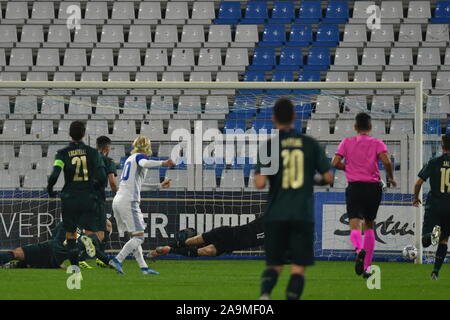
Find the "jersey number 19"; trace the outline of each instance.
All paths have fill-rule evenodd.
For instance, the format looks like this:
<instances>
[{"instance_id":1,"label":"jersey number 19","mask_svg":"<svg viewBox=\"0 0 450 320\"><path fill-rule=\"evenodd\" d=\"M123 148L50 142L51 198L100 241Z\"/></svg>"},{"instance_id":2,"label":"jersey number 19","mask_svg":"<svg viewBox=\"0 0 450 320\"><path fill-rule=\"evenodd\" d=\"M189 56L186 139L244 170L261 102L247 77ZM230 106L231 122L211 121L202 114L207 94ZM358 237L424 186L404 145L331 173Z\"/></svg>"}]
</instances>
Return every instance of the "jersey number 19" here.
<instances>
[{"instance_id":1,"label":"jersey number 19","mask_svg":"<svg viewBox=\"0 0 450 320\"><path fill-rule=\"evenodd\" d=\"M295 149L291 150L286 149L281 151L281 155L283 159L283 173L282 188L287 189L291 188L293 189L297 189L302 187L304 183L304 155L303 151L299 149Z\"/></svg>"},{"instance_id":2,"label":"jersey number 19","mask_svg":"<svg viewBox=\"0 0 450 320\"><path fill-rule=\"evenodd\" d=\"M450 168L441 168L441 193L449 193L450 191Z\"/></svg>"}]
</instances>

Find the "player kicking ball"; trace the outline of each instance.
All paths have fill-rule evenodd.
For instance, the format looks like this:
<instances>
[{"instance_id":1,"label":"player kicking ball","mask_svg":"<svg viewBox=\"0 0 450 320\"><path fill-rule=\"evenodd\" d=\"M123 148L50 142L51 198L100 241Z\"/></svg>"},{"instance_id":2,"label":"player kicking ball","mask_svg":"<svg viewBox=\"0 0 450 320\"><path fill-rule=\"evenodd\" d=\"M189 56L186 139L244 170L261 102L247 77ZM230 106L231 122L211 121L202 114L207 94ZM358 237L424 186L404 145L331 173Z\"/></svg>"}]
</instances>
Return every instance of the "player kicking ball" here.
<instances>
[{"instance_id":1,"label":"player kicking ball","mask_svg":"<svg viewBox=\"0 0 450 320\"><path fill-rule=\"evenodd\" d=\"M275 104L273 111L273 121L279 133L274 139L278 138L280 147L279 154L272 154L271 162L278 161L277 171L273 173L258 160L255 170L255 188L264 189L268 181L270 186L267 206L263 219L264 219L266 266L261 278L261 299L267 300L276 284L288 256L291 264L291 274L286 291L286 300L298 300L303 292L306 268L314 264L314 200L313 187L316 182L322 184L330 184L333 180L333 176L329 162L323 150L315 139L297 132L294 128L295 108L292 102L287 99L280 99ZM316 172L320 175L319 179L315 178Z\"/></svg>"},{"instance_id":2,"label":"player kicking ball","mask_svg":"<svg viewBox=\"0 0 450 320\"><path fill-rule=\"evenodd\" d=\"M349 217L350 232L350 240L356 252L355 271L357 275L362 275L366 278L370 277L370 268L375 248L375 222L379 206L381 202L383 185L382 187L378 163L381 159L387 174L388 183L395 188L396 184L394 179L392 166L389 156L387 147L383 141L369 136L372 128L370 115L366 113L359 113L356 117L355 126L356 136L343 139L332 161L332 166L339 170L344 170L348 184L346 191L346 195L347 213ZM364 231L364 240L361 232Z\"/></svg>"},{"instance_id":3,"label":"player kicking ball","mask_svg":"<svg viewBox=\"0 0 450 320\"><path fill-rule=\"evenodd\" d=\"M418 179L414 188L414 195L413 206L418 207L421 203L419 195L423 183L429 179L430 186L430 190L426 201L424 218L422 228L422 245L426 248L432 245L438 245L435 256L435 261L431 277L432 280L438 280L440 270L447 254L448 246L448 239L450 235L450 134L445 134L442 138L442 145L443 153L441 156L431 159L422 169L418 175Z\"/></svg>"},{"instance_id":4,"label":"player kicking ball","mask_svg":"<svg viewBox=\"0 0 450 320\"><path fill-rule=\"evenodd\" d=\"M171 167L175 165L172 160L160 161L150 160L149 156L151 153L151 143L149 138L144 136L139 136L134 140L131 155L125 162L119 184L119 189L113 200L112 208L117 223L119 234L123 235L127 231L131 236L130 240L125 244L117 256L111 259L109 264L115 268L119 274L124 274L122 266L122 263L129 254L133 254L143 274L157 274L159 273L149 268L144 259L143 254L142 245L144 241L144 233L146 226L140 207L140 194L146 174L148 168L153 168L163 166ZM170 188L170 180L165 180L159 185L152 186L146 185L149 191L158 187L165 188Z\"/></svg>"},{"instance_id":5,"label":"player kicking ball","mask_svg":"<svg viewBox=\"0 0 450 320\"><path fill-rule=\"evenodd\" d=\"M161 255L174 254L190 257L206 256L215 257L225 253L230 253L234 251L257 247L264 244L264 233L262 217L259 217L251 222L241 226L221 226L199 235L191 228L182 230L176 234L177 241L172 245L168 246L162 246L158 247L149 254L153 258Z\"/></svg>"}]
</instances>

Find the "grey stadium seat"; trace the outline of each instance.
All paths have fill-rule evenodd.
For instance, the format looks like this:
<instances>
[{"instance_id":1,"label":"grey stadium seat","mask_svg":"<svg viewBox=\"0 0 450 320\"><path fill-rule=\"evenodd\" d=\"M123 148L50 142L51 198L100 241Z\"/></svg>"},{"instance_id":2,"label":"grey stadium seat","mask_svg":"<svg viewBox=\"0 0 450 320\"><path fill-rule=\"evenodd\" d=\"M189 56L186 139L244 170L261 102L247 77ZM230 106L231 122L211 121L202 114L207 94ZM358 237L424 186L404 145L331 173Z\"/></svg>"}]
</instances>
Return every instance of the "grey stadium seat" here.
<instances>
[{"instance_id":1,"label":"grey stadium seat","mask_svg":"<svg viewBox=\"0 0 450 320\"><path fill-rule=\"evenodd\" d=\"M401 21L399 20L403 18L403 6L402 1L386 1L386 0L381 3L381 22L383 25L383 22L388 23L392 22L393 23L398 23Z\"/></svg>"},{"instance_id":2,"label":"grey stadium seat","mask_svg":"<svg viewBox=\"0 0 450 320\"><path fill-rule=\"evenodd\" d=\"M49 28L48 37L45 46L50 47L48 46L57 47L66 47L67 44L71 42L70 33L69 29L64 25L50 25Z\"/></svg>"},{"instance_id":3,"label":"grey stadium seat","mask_svg":"<svg viewBox=\"0 0 450 320\"><path fill-rule=\"evenodd\" d=\"M406 19L410 22L427 23L429 18L431 18L431 14L430 1L410 1L409 3L407 15L408 19Z\"/></svg>"},{"instance_id":4,"label":"grey stadium seat","mask_svg":"<svg viewBox=\"0 0 450 320\"><path fill-rule=\"evenodd\" d=\"M441 65L440 56L440 52L439 48L419 48L417 56L417 63L415 67L414 65L414 70L421 70L436 71L439 65L440 66Z\"/></svg>"},{"instance_id":5,"label":"grey stadium seat","mask_svg":"<svg viewBox=\"0 0 450 320\"><path fill-rule=\"evenodd\" d=\"M403 95L400 97L399 106L399 114L402 115L408 115L406 114L412 115L414 114L415 106L415 96L411 96Z\"/></svg>"},{"instance_id":6,"label":"grey stadium seat","mask_svg":"<svg viewBox=\"0 0 450 320\"><path fill-rule=\"evenodd\" d=\"M26 131L25 130L25 121L23 120L5 120L3 124L3 131L1 135L0 134L0 138L8 140L23 140L25 136Z\"/></svg>"},{"instance_id":7,"label":"grey stadium seat","mask_svg":"<svg viewBox=\"0 0 450 320\"><path fill-rule=\"evenodd\" d=\"M170 115L174 112L174 108L173 97L171 96L153 96L151 97L150 116L151 118L162 119L170 118Z\"/></svg>"},{"instance_id":8,"label":"grey stadium seat","mask_svg":"<svg viewBox=\"0 0 450 320\"><path fill-rule=\"evenodd\" d=\"M151 35L151 30L150 26L146 25L131 25L128 37L128 42L124 44L126 48L127 47L147 47L147 44L152 42Z\"/></svg>"},{"instance_id":9,"label":"grey stadium seat","mask_svg":"<svg viewBox=\"0 0 450 320\"><path fill-rule=\"evenodd\" d=\"M427 102L426 106L428 114L429 113L438 113L449 114L450 112L450 107L449 96L447 95L443 95L441 96L428 96L427 98Z\"/></svg>"},{"instance_id":10,"label":"grey stadium seat","mask_svg":"<svg viewBox=\"0 0 450 320\"><path fill-rule=\"evenodd\" d=\"M35 96L18 96L15 98L14 115L19 115L19 119L20 118L32 119L33 117L37 112L37 97Z\"/></svg>"},{"instance_id":11,"label":"grey stadium seat","mask_svg":"<svg viewBox=\"0 0 450 320\"><path fill-rule=\"evenodd\" d=\"M175 25L157 25L156 27L154 43L151 45L154 47L173 47L175 43L178 43L178 37L177 26Z\"/></svg>"},{"instance_id":12,"label":"grey stadium seat","mask_svg":"<svg viewBox=\"0 0 450 320\"><path fill-rule=\"evenodd\" d=\"M114 48L116 47L120 47L124 40L123 26L121 25L105 25L102 27L101 38L101 42L97 44L97 46L102 47L110 47Z\"/></svg>"},{"instance_id":13,"label":"grey stadium seat","mask_svg":"<svg viewBox=\"0 0 450 320\"><path fill-rule=\"evenodd\" d=\"M124 107L123 111L124 115L142 115L147 114L147 108L146 97L144 96L126 96L124 102Z\"/></svg>"},{"instance_id":14,"label":"grey stadium seat","mask_svg":"<svg viewBox=\"0 0 450 320\"><path fill-rule=\"evenodd\" d=\"M356 22L361 22L365 23L370 14L366 12L367 8L372 5L375 5L375 1L355 1L353 9L353 15L352 19Z\"/></svg>"},{"instance_id":15,"label":"grey stadium seat","mask_svg":"<svg viewBox=\"0 0 450 320\"><path fill-rule=\"evenodd\" d=\"M87 25L75 30L74 41L71 45L73 47L92 47L93 45L94 44L98 42L96 25Z\"/></svg>"},{"instance_id":16,"label":"grey stadium seat","mask_svg":"<svg viewBox=\"0 0 450 320\"><path fill-rule=\"evenodd\" d=\"M332 69L333 70L346 70L350 71L355 69L354 68L358 65L358 60L357 49L355 48L337 48L335 54L334 66L333 64Z\"/></svg>"},{"instance_id":17,"label":"grey stadium seat","mask_svg":"<svg viewBox=\"0 0 450 320\"><path fill-rule=\"evenodd\" d=\"M86 20L104 20L108 19L108 13L107 2L87 2L86 6L85 17Z\"/></svg>"},{"instance_id":18,"label":"grey stadium seat","mask_svg":"<svg viewBox=\"0 0 450 320\"><path fill-rule=\"evenodd\" d=\"M158 49L154 48L152 49L147 49L145 57L144 65L145 66L141 68L141 70L150 71L164 71L166 66L168 66L168 62L167 49L159 48Z\"/></svg>"},{"instance_id":19,"label":"grey stadium seat","mask_svg":"<svg viewBox=\"0 0 450 320\"><path fill-rule=\"evenodd\" d=\"M48 73L46 72L27 72L26 79L26 81L48 81Z\"/></svg>"},{"instance_id":20,"label":"grey stadium seat","mask_svg":"<svg viewBox=\"0 0 450 320\"><path fill-rule=\"evenodd\" d=\"M161 81L166 82L164 81L177 82L183 82L184 80L184 73L182 72L163 72ZM181 94L181 90L177 89L161 89L157 90L157 95L177 95Z\"/></svg>"},{"instance_id":21,"label":"grey stadium seat","mask_svg":"<svg viewBox=\"0 0 450 320\"><path fill-rule=\"evenodd\" d=\"M64 100L65 99L61 96L44 96L42 101L41 112L42 115L46 115L43 117L48 117L52 115L53 115L52 118L58 118L65 113Z\"/></svg>"},{"instance_id":22,"label":"grey stadium seat","mask_svg":"<svg viewBox=\"0 0 450 320\"><path fill-rule=\"evenodd\" d=\"M391 24L381 24L381 28L372 30L370 42L369 41L368 46L386 47L390 47L391 45L394 41L394 32L393 25Z\"/></svg>"},{"instance_id":23,"label":"grey stadium seat","mask_svg":"<svg viewBox=\"0 0 450 320\"><path fill-rule=\"evenodd\" d=\"M70 99L69 104L68 114L79 116L81 115L85 115L92 114L92 104L91 97L81 96L75 96L77 97L72 96Z\"/></svg>"},{"instance_id":24,"label":"grey stadium seat","mask_svg":"<svg viewBox=\"0 0 450 320\"><path fill-rule=\"evenodd\" d=\"M167 70L172 71L190 71L193 67L195 63L194 62L194 52L192 48L175 48L172 52L172 56L171 63L170 67L167 68Z\"/></svg>"},{"instance_id":25,"label":"grey stadium seat","mask_svg":"<svg viewBox=\"0 0 450 320\"><path fill-rule=\"evenodd\" d=\"M114 22L114 20L131 20L135 19L135 15L134 4L133 2L114 2L112 12L111 18L112 18L111 22Z\"/></svg>"},{"instance_id":26,"label":"grey stadium seat","mask_svg":"<svg viewBox=\"0 0 450 320\"><path fill-rule=\"evenodd\" d=\"M193 4L192 14L190 22L195 23L204 23L209 24L212 19L215 19L215 13L214 4L213 2L205 1L195 1Z\"/></svg>"},{"instance_id":27,"label":"grey stadium seat","mask_svg":"<svg viewBox=\"0 0 450 320\"><path fill-rule=\"evenodd\" d=\"M138 14L138 18L139 20L143 20L142 22L146 22L145 20L149 20L153 21L154 24L156 24L158 20L161 20L161 7L160 2L149 2L141 1L140 4Z\"/></svg>"},{"instance_id":28,"label":"grey stadium seat","mask_svg":"<svg viewBox=\"0 0 450 320\"><path fill-rule=\"evenodd\" d=\"M114 140L128 141L132 141L136 136L136 125L134 120L115 120L114 123L113 128L113 132L112 136Z\"/></svg>"},{"instance_id":29,"label":"grey stadium seat","mask_svg":"<svg viewBox=\"0 0 450 320\"><path fill-rule=\"evenodd\" d=\"M35 1L37 2L33 2L33 6L31 14L31 19L42 20L48 20L53 19L55 18L54 11L55 11L53 2L41 2Z\"/></svg>"},{"instance_id":30,"label":"grey stadium seat","mask_svg":"<svg viewBox=\"0 0 450 320\"><path fill-rule=\"evenodd\" d=\"M320 95L322 96L319 96L316 102L316 113L322 113L331 114L329 113L335 114L339 113L339 100L333 97L326 96Z\"/></svg>"},{"instance_id":31,"label":"grey stadium seat","mask_svg":"<svg viewBox=\"0 0 450 320\"><path fill-rule=\"evenodd\" d=\"M70 2L62 1L64 2L59 2L58 17L59 22L58 23L66 24L67 20L72 14L72 12L71 11L67 12L69 7L74 6L81 8L80 2Z\"/></svg>"},{"instance_id":32,"label":"grey stadium seat","mask_svg":"<svg viewBox=\"0 0 450 320\"><path fill-rule=\"evenodd\" d=\"M201 48L199 53L198 62L198 66L194 68L197 70L210 71L217 71L218 69L222 64L222 60L221 53L220 49L216 48Z\"/></svg>"},{"instance_id":33,"label":"grey stadium seat","mask_svg":"<svg viewBox=\"0 0 450 320\"><path fill-rule=\"evenodd\" d=\"M413 65L412 48L392 48L390 54L389 60L389 64L390 65L386 66L386 70L400 70L405 71L410 70L411 66Z\"/></svg>"},{"instance_id":34,"label":"grey stadium seat","mask_svg":"<svg viewBox=\"0 0 450 320\"><path fill-rule=\"evenodd\" d=\"M205 41L204 29L202 25L184 25L183 27L181 39L181 43L178 44L178 47L201 47L202 45Z\"/></svg>"},{"instance_id":35,"label":"grey stadium seat","mask_svg":"<svg viewBox=\"0 0 450 320\"><path fill-rule=\"evenodd\" d=\"M338 72L329 71L326 75L326 82L344 82L348 81L348 72Z\"/></svg>"},{"instance_id":36,"label":"grey stadium seat","mask_svg":"<svg viewBox=\"0 0 450 320\"><path fill-rule=\"evenodd\" d=\"M16 25L0 25L0 47L12 47L13 43L15 43L18 41L17 36L17 32Z\"/></svg>"},{"instance_id":37,"label":"grey stadium seat","mask_svg":"<svg viewBox=\"0 0 450 320\"><path fill-rule=\"evenodd\" d=\"M51 120L34 120L32 123L31 127L30 134L33 140L42 141L48 140L52 140L54 134L53 127L53 121Z\"/></svg>"},{"instance_id":38,"label":"grey stadium seat","mask_svg":"<svg viewBox=\"0 0 450 320\"><path fill-rule=\"evenodd\" d=\"M8 1L6 5L5 19L8 20L17 20L28 19L28 17L29 19L27 2L13 1Z\"/></svg>"},{"instance_id":39,"label":"grey stadium seat","mask_svg":"<svg viewBox=\"0 0 450 320\"><path fill-rule=\"evenodd\" d=\"M180 96L178 104L178 109L177 113L180 114L187 115L196 114L200 114L202 110L200 96L189 96L183 95L185 96Z\"/></svg>"},{"instance_id":40,"label":"grey stadium seat","mask_svg":"<svg viewBox=\"0 0 450 320\"><path fill-rule=\"evenodd\" d=\"M248 50L245 48L228 48L226 53L225 66L222 67L222 70L237 71L241 71L245 70L245 68L249 63Z\"/></svg>"},{"instance_id":41,"label":"grey stadium seat","mask_svg":"<svg viewBox=\"0 0 450 320\"><path fill-rule=\"evenodd\" d=\"M98 71L109 71L110 67L114 65L113 60L113 53L111 49L102 49L96 48L92 50L91 57L90 65L87 69L87 70Z\"/></svg>"},{"instance_id":42,"label":"grey stadium seat","mask_svg":"<svg viewBox=\"0 0 450 320\"><path fill-rule=\"evenodd\" d=\"M184 20L188 20L189 19L188 12L188 7L187 2L167 2L167 4L165 14L165 19L168 20L177 20L177 22L184 23ZM174 21L168 21L168 23L174 23Z\"/></svg>"},{"instance_id":43,"label":"grey stadium seat","mask_svg":"<svg viewBox=\"0 0 450 320\"><path fill-rule=\"evenodd\" d=\"M108 124L106 120L88 120L86 126L86 135L88 135L89 136L91 140L95 141L98 136L105 136L109 135L108 126Z\"/></svg>"},{"instance_id":44,"label":"grey stadium seat","mask_svg":"<svg viewBox=\"0 0 450 320\"><path fill-rule=\"evenodd\" d=\"M4 171L0 171L0 188L5 189L15 189L20 187L20 184L19 177L17 174Z\"/></svg>"},{"instance_id":45,"label":"grey stadium seat","mask_svg":"<svg viewBox=\"0 0 450 320\"><path fill-rule=\"evenodd\" d=\"M190 120L173 120L169 122L168 130L167 135L168 133L168 138L170 139L172 134L174 130L179 129L185 129L189 132L191 132L191 125Z\"/></svg>"},{"instance_id":46,"label":"grey stadium seat","mask_svg":"<svg viewBox=\"0 0 450 320\"><path fill-rule=\"evenodd\" d=\"M123 71L137 71L137 67L141 66L141 60L140 53L139 49L125 49L123 48L119 50L118 58L117 67L113 68L116 70Z\"/></svg>"},{"instance_id":47,"label":"grey stadium seat","mask_svg":"<svg viewBox=\"0 0 450 320\"><path fill-rule=\"evenodd\" d=\"M203 182L202 186L204 190L211 190L217 187L216 175L215 170L203 170L202 172L202 176Z\"/></svg>"},{"instance_id":48,"label":"grey stadium seat","mask_svg":"<svg viewBox=\"0 0 450 320\"><path fill-rule=\"evenodd\" d=\"M58 49L48 49L42 48L38 50L38 51L36 63L36 67L33 68L33 70L42 71L55 71L56 69L59 65L59 58L60 58Z\"/></svg>"},{"instance_id":49,"label":"grey stadium seat","mask_svg":"<svg viewBox=\"0 0 450 320\"><path fill-rule=\"evenodd\" d=\"M65 71L75 71L77 70L81 71L87 64L86 50L84 49L66 49L64 57L64 68L60 68L60 70Z\"/></svg>"},{"instance_id":50,"label":"grey stadium seat","mask_svg":"<svg viewBox=\"0 0 450 320\"><path fill-rule=\"evenodd\" d=\"M15 158L15 154L14 147L12 144L0 144L0 161L3 162L11 162L9 161Z\"/></svg>"},{"instance_id":51,"label":"grey stadium seat","mask_svg":"<svg viewBox=\"0 0 450 320\"><path fill-rule=\"evenodd\" d=\"M234 42L231 43L232 46L237 47L254 47L255 43L259 42L258 29L257 25L250 25L238 24L236 27L235 38Z\"/></svg>"},{"instance_id":52,"label":"grey stadium seat","mask_svg":"<svg viewBox=\"0 0 450 320\"><path fill-rule=\"evenodd\" d=\"M343 46L348 47L362 47L367 41L367 37L366 26L362 24L346 24L345 27L344 31L344 35L343 42L339 45Z\"/></svg>"},{"instance_id":53,"label":"grey stadium seat","mask_svg":"<svg viewBox=\"0 0 450 320\"><path fill-rule=\"evenodd\" d=\"M188 183L187 170L186 170L171 169L166 171L166 179L171 179L172 181L170 189L176 189L180 190L181 189L185 189L188 187Z\"/></svg>"},{"instance_id":54,"label":"grey stadium seat","mask_svg":"<svg viewBox=\"0 0 450 320\"><path fill-rule=\"evenodd\" d=\"M315 137L327 136L330 134L330 130L329 121L327 120L313 120L315 119L308 121L306 133Z\"/></svg>"},{"instance_id":55,"label":"grey stadium seat","mask_svg":"<svg viewBox=\"0 0 450 320\"><path fill-rule=\"evenodd\" d=\"M395 44L398 46L419 46L419 45L422 40L422 34L421 25L419 24L402 24L400 25L399 36L399 41Z\"/></svg>"},{"instance_id":56,"label":"grey stadium seat","mask_svg":"<svg viewBox=\"0 0 450 320\"><path fill-rule=\"evenodd\" d=\"M393 119L391 123L390 134L405 135L410 135L414 134L413 125L413 124L412 120L397 120Z\"/></svg>"},{"instance_id":57,"label":"grey stadium seat","mask_svg":"<svg viewBox=\"0 0 450 320\"><path fill-rule=\"evenodd\" d=\"M205 108L205 114L228 114L229 112L228 96L213 96L209 95L206 99Z\"/></svg>"},{"instance_id":58,"label":"grey stadium seat","mask_svg":"<svg viewBox=\"0 0 450 320\"><path fill-rule=\"evenodd\" d=\"M362 59L362 63L360 67L358 68L361 70L382 70L383 66L386 65L386 61L385 52L384 48L364 48Z\"/></svg>"},{"instance_id":59,"label":"grey stadium seat","mask_svg":"<svg viewBox=\"0 0 450 320\"><path fill-rule=\"evenodd\" d=\"M450 72L448 71L441 71L437 73L436 79L436 83L435 88L438 89L446 89L446 90L450 89Z\"/></svg>"},{"instance_id":60,"label":"grey stadium seat","mask_svg":"<svg viewBox=\"0 0 450 320\"><path fill-rule=\"evenodd\" d=\"M445 47L449 41L449 29L447 24L428 24L427 27L425 43L424 42L423 46L432 46Z\"/></svg>"},{"instance_id":61,"label":"grey stadium seat","mask_svg":"<svg viewBox=\"0 0 450 320\"><path fill-rule=\"evenodd\" d=\"M15 159L9 163L8 170L11 173L18 174L16 175L22 176L26 174L30 171L31 171L32 167L30 162L31 158L27 159L19 158L20 159ZM35 158L34 160L39 160Z\"/></svg>"},{"instance_id":62,"label":"grey stadium seat","mask_svg":"<svg viewBox=\"0 0 450 320\"><path fill-rule=\"evenodd\" d=\"M164 134L163 129L163 124L162 120L152 120L148 121L143 121L141 125L141 134L149 137L153 141L165 140L166 135Z\"/></svg>"},{"instance_id":63,"label":"grey stadium seat","mask_svg":"<svg viewBox=\"0 0 450 320\"><path fill-rule=\"evenodd\" d=\"M23 48L12 48L11 51L9 66L6 70L15 71L26 71L33 65L32 54L32 50L28 48L27 49Z\"/></svg>"},{"instance_id":64,"label":"grey stadium seat","mask_svg":"<svg viewBox=\"0 0 450 320\"><path fill-rule=\"evenodd\" d=\"M40 44L44 42L44 37L43 26L41 25L24 25L22 28L21 39L20 43L16 43L18 47L28 47L26 48L35 47L40 47Z\"/></svg>"},{"instance_id":65,"label":"grey stadium seat","mask_svg":"<svg viewBox=\"0 0 450 320\"><path fill-rule=\"evenodd\" d=\"M222 172L220 183L220 189L225 189L229 190L232 189L237 190L241 189L245 187L244 180L244 175L243 170L235 169L224 169Z\"/></svg>"},{"instance_id":66,"label":"grey stadium seat","mask_svg":"<svg viewBox=\"0 0 450 320\"><path fill-rule=\"evenodd\" d=\"M41 190L41 189L46 187L47 183L46 181L48 177L47 178L47 174L45 171L37 170L31 170L25 174L23 189L30 189Z\"/></svg>"},{"instance_id":67,"label":"grey stadium seat","mask_svg":"<svg viewBox=\"0 0 450 320\"><path fill-rule=\"evenodd\" d=\"M444 61L444 65L441 66L441 70L450 70L450 48L447 48L445 54Z\"/></svg>"},{"instance_id":68,"label":"grey stadium seat","mask_svg":"<svg viewBox=\"0 0 450 320\"><path fill-rule=\"evenodd\" d=\"M404 80L403 72L401 71L383 71L381 75L381 81L384 82L403 82ZM379 89L375 91L378 94L390 94L397 95L401 93L401 90L395 89Z\"/></svg>"},{"instance_id":69,"label":"grey stadium seat","mask_svg":"<svg viewBox=\"0 0 450 320\"><path fill-rule=\"evenodd\" d=\"M95 119L114 119L115 115L115 114L119 114L119 97L117 96L110 96L100 95L102 96L98 96L97 102L95 110Z\"/></svg>"},{"instance_id":70,"label":"grey stadium seat","mask_svg":"<svg viewBox=\"0 0 450 320\"><path fill-rule=\"evenodd\" d=\"M229 43L233 42L232 41L231 36L231 29L230 25L210 25L209 28L208 36L208 40L205 45L205 46L210 47L227 47Z\"/></svg>"},{"instance_id":71,"label":"grey stadium seat","mask_svg":"<svg viewBox=\"0 0 450 320\"><path fill-rule=\"evenodd\" d=\"M395 108L394 97L392 96L386 96L376 95L373 97L371 111L372 113L376 113L388 117L389 114L393 114L395 112Z\"/></svg>"},{"instance_id":72,"label":"grey stadium seat","mask_svg":"<svg viewBox=\"0 0 450 320\"><path fill-rule=\"evenodd\" d=\"M30 160L36 159L40 159L42 156L42 149L41 145L31 144L24 144L20 146L19 154L18 157L24 159L32 159Z\"/></svg>"},{"instance_id":73,"label":"grey stadium seat","mask_svg":"<svg viewBox=\"0 0 450 320\"><path fill-rule=\"evenodd\" d=\"M409 81L414 82L422 82L423 88L425 90L431 90L432 88L432 83L431 72L423 71L412 71L414 72L410 72L409 79Z\"/></svg>"}]
</instances>

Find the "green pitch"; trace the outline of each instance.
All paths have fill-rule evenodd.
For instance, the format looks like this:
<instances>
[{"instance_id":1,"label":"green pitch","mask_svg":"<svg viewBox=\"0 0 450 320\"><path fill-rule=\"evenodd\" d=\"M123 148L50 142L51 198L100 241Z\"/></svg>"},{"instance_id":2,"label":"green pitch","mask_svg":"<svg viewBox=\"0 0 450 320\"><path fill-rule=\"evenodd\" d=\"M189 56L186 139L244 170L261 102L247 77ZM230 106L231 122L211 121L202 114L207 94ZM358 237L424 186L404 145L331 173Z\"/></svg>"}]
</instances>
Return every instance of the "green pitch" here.
<instances>
[{"instance_id":1,"label":"green pitch","mask_svg":"<svg viewBox=\"0 0 450 320\"><path fill-rule=\"evenodd\" d=\"M126 275L117 275L114 270L98 268L91 262L95 269L82 271L83 279L80 290L67 290L66 281L69 275L63 270L12 269L0 270L0 299L183 299L213 299L217 300L236 299L257 299L259 292L259 278L264 266L264 261L229 260L197 261L175 260L157 261L149 266L162 273L158 275L141 275L135 262L130 260L125 263L124 268ZM379 263L381 270L381 290L369 290L366 286L366 281L354 274L352 262L318 262L315 266L308 270L303 299L448 299L450 290L450 266L444 264L438 281L428 280L432 265L417 265L402 263ZM273 295L273 299L283 299L288 276L286 271L279 281Z\"/></svg>"}]
</instances>

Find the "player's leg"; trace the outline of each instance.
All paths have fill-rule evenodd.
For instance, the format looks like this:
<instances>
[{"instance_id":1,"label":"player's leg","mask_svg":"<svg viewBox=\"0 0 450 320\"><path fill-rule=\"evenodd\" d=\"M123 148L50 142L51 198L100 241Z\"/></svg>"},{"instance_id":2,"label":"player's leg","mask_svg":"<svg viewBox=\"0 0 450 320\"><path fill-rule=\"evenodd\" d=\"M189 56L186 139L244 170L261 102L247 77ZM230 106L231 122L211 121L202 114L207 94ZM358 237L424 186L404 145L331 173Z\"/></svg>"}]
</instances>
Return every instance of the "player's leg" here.
<instances>
[{"instance_id":1,"label":"player's leg","mask_svg":"<svg viewBox=\"0 0 450 320\"><path fill-rule=\"evenodd\" d=\"M288 223L278 222L272 222L270 223L265 223L265 236L266 268L261 277L261 282L260 299L265 300L271 299L270 298L271 293L277 282L279 275L282 271L286 257L286 253L289 248L289 242Z\"/></svg>"},{"instance_id":2,"label":"player's leg","mask_svg":"<svg viewBox=\"0 0 450 320\"><path fill-rule=\"evenodd\" d=\"M370 268L373 258L373 256L375 248L375 241L376 241L374 228L375 226L375 221L365 220L363 224L364 235L363 248L365 250L364 267L364 271L368 271Z\"/></svg>"},{"instance_id":3,"label":"player's leg","mask_svg":"<svg viewBox=\"0 0 450 320\"><path fill-rule=\"evenodd\" d=\"M196 246L203 245L205 242L202 235L196 235L196 236L186 239L185 244L187 246Z\"/></svg>"},{"instance_id":4,"label":"player's leg","mask_svg":"<svg viewBox=\"0 0 450 320\"><path fill-rule=\"evenodd\" d=\"M350 236L350 241L355 251L356 256L355 259L355 271L358 275L362 274L364 266L364 261L366 253L363 247L362 227L361 210L362 212L361 201L360 188L354 183L350 183L346 189L346 200L347 214L349 218Z\"/></svg>"},{"instance_id":5,"label":"player's leg","mask_svg":"<svg viewBox=\"0 0 450 320\"><path fill-rule=\"evenodd\" d=\"M4 251L0 252L0 265L6 264L7 263L13 260L17 260L21 261L25 260L25 255L23 249L20 247L10 251Z\"/></svg>"},{"instance_id":6,"label":"player's leg","mask_svg":"<svg viewBox=\"0 0 450 320\"><path fill-rule=\"evenodd\" d=\"M305 273L306 267L314 264L314 223L310 222L291 222L289 233L289 254L292 262L290 279L286 291L286 300L298 300L302 295L305 283Z\"/></svg>"},{"instance_id":7,"label":"player's leg","mask_svg":"<svg viewBox=\"0 0 450 320\"><path fill-rule=\"evenodd\" d=\"M61 200L62 220L63 226L66 231L66 246L68 253L68 258L71 264L71 265L78 266L79 256L79 249L77 243L77 227L79 216L78 209L80 205L80 202L76 195L65 193L63 192L61 195Z\"/></svg>"},{"instance_id":8,"label":"player's leg","mask_svg":"<svg viewBox=\"0 0 450 320\"><path fill-rule=\"evenodd\" d=\"M431 277L432 280L437 280L439 275L440 270L447 254L448 246L448 241L450 234L450 217L439 215L439 225L441 225L441 232L438 246L435 255L435 261Z\"/></svg>"},{"instance_id":9,"label":"player's leg","mask_svg":"<svg viewBox=\"0 0 450 320\"><path fill-rule=\"evenodd\" d=\"M439 221L436 209L429 198L425 206L425 211L423 219L422 230L422 247L426 248L432 245L436 245L438 243L441 236L441 226L439 226Z\"/></svg>"}]
</instances>

